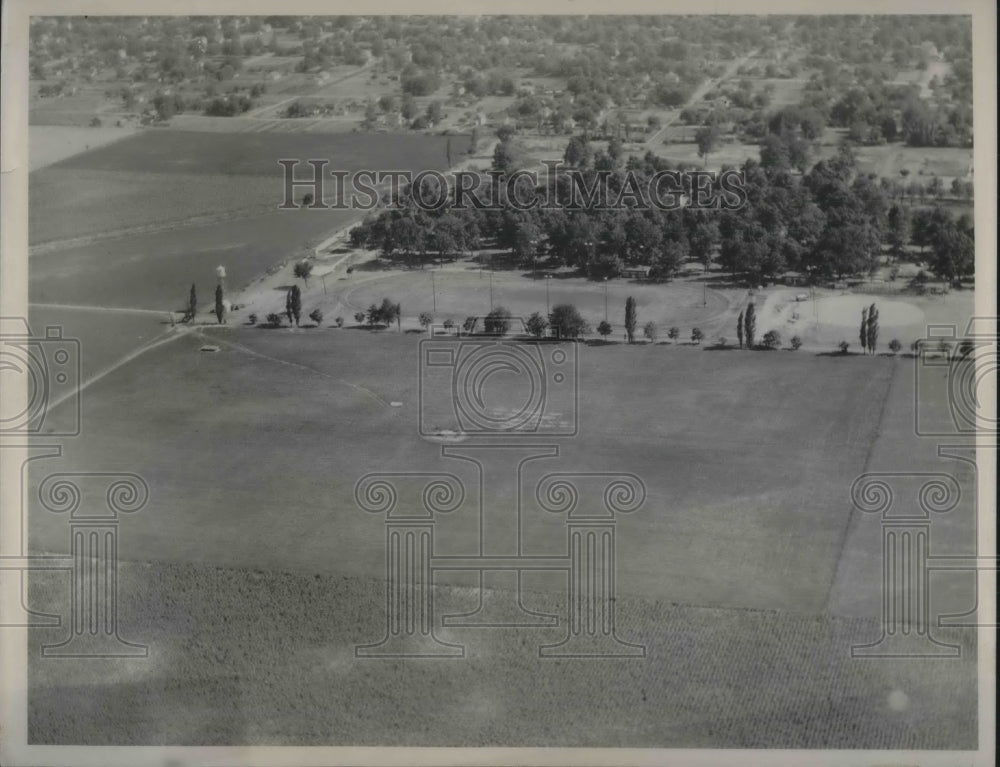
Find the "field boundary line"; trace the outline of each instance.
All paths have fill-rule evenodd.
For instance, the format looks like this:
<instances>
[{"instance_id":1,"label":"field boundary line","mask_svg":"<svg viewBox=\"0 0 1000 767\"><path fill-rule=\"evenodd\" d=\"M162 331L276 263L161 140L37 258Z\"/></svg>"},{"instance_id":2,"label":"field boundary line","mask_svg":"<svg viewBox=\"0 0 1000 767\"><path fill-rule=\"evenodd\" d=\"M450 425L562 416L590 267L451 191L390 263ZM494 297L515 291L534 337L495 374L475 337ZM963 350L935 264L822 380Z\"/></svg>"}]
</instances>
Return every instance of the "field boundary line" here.
<instances>
[{"instance_id":1,"label":"field boundary line","mask_svg":"<svg viewBox=\"0 0 1000 767\"><path fill-rule=\"evenodd\" d=\"M831 602L838 579L845 550L852 530L856 524L858 517L858 509L853 502L849 510L847 521L843 528L843 532L838 547L833 572L824 604L824 610L826 614L831 614ZM891 393L895 387L896 377L900 375L899 366L893 366L891 376L879 406L874 435L866 451L865 459L860 474L868 473L875 450L882 435L882 427Z\"/></svg>"},{"instance_id":2,"label":"field boundary line","mask_svg":"<svg viewBox=\"0 0 1000 767\"><path fill-rule=\"evenodd\" d=\"M94 305L83 305L29 302L29 307L60 310L75 311L110 312L116 313L145 314L155 315L162 318L165 317L172 320L175 313L168 310L159 310L138 308L122 307L113 307Z\"/></svg>"},{"instance_id":3,"label":"field boundary line","mask_svg":"<svg viewBox=\"0 0 1000 767\"><path fill-rule=\"evenodd\" d=\"M322 371L303 364L281 359L258 351L237 342L209 335L200 330L191 330L190 332L207 341L219 343L250 355L264 359L281 365L304 370L336 382L368 396L387 409L391 409L391 405L377 394L366 387L356 384Z\"/></svg>"},{"instance_id":4,"label":"field boundary line","mask_svg":"<svg viewBox=\"0 0 1000 767\"><path fill-rule=\"evenodd\" d=\"M87 380L83 382L75 389L58 398L47 403L47 410L51 411L70 398L78 396L86 389L145 353L183 336L185 332L171 332L167 331L163 336L129 353L111 365L105 368Z\"/></svg>"},{"instance_id":5,"label":"field boundary line","mask_svg":"<svg viewBox=\"0 0 1000 767\"><path fill-rule=\"evenodd\" d=\"M44 255L77 247L83 247L102 242L137 236L167 232L187 227L193 227L256 217L260 214L279 209L276 205L264 204L221 213L196 216L125 228L76 237L47 241L28 246L28 256Z\"/></svg>"}]
</instances>

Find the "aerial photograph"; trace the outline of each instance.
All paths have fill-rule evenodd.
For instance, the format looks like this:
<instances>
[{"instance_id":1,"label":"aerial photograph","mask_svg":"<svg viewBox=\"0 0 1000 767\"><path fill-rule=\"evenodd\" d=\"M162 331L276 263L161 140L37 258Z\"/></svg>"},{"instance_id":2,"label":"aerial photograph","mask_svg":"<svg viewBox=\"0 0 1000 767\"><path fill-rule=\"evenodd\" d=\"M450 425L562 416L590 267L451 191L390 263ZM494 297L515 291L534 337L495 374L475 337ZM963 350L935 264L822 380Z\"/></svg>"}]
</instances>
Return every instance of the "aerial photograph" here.
<instances>
[{"instance_id":1,"label":"aerial photograph","mask_svg":"<svg viewBox=\"0 0 1000 767\"><path fill-rule=\"evenodd\" d=\"M6 509L0 576L22 599L4 606L3 624L27 629L26 743L53 746L308 746L867 750L975 753L983 740L979 674L986 603L979 503L983 436L997 429L981 412L996 373L996 319L977 315L976 236L971 15L711 15L32 16L27 30L28 314L3 317L0 375L29 377L28 407L2 413L5 440L21 449L19 506Z\"/></svg>"}]
</instances>

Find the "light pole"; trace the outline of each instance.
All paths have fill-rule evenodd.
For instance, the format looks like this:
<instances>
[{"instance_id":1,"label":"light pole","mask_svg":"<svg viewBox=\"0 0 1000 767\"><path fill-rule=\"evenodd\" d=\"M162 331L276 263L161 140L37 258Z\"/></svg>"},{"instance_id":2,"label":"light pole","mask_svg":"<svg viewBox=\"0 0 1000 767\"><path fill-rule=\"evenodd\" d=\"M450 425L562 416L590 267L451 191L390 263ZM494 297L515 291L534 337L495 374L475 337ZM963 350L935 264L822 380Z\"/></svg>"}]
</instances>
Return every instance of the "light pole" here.
<instances>
[{"instance_id":1,"label":"light pole","mask_svg":"<svg viewBox=\"0 0 1000 767\"><path fill-rule=\"evenodd\" d=\"M492 267L489 276L490 301L491 312L494 307L493 286L493 272Z\"/></svg>"},{"instance_id":2,"label":"light pole","mask_svg":"<svg viewBox=\"0 0 1000 767\"><path fill-rule=\"evenodd\" d=\"M605 322L609 321L608 320L608 279L606 276L604 279L604 283L605 313Z\"/></svg>"},{"instance_id":3,"label":"light pole","mask_svg":"<svg viewBox=\"0 0 1000 767\"><path fill-rule=\"evenodd\" d=\"M551 277L548 273L545 277L546 293L546 318L548 318L550 311L549 288Z\"/></svg>"},{"instance_id":4,"label":"light pole","mask_svg":"<svg viewBox=\"0 0 1000 767\"><path fill-rule=\"evenodd\" d=\"M707 308L707 282L703 282L703 286L704 290L703 295L703 306Z\"/></svg>"},{"instance_id":5,"label":"light pole","mask_svg":"<svg viewBox=\"0 0 1000 767\"><path fill-rule=\"evenodd\" d=\"M433 308L433 312L437 313L436 312L436 294L435 275L433 270L431 270L432 294Z\"/></svg>"}]
</instances>

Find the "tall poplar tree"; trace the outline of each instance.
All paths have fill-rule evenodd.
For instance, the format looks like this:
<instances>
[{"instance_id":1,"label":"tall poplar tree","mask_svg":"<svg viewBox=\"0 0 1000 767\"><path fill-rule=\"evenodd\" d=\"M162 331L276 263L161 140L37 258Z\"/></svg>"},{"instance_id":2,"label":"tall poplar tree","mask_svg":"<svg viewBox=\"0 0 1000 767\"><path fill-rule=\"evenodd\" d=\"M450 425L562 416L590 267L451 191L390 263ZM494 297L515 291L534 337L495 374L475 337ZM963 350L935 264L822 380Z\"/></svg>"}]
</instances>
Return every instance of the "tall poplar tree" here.
<instances>
[{"instance_id":1,"label":"tall poplar tree","mask_svg":"<svg viewBox=\"0 0 1000 767\"><path fill-rule=\"evenodd\" d=\"M636 302L634 298L630 296L626 299L625 312L625 326L627 337L627 343L632 344L634 340L634 336L637 324L637 313Z\"/></svg>"},{"instance_id":2,"label":"tall poplar tree","mask_svg":"<svg viewBox=\"0 0 1000 767\"><path fill-rule=\"evenodd\" d=\"M756 327L755 308L753 303L750 303L746 310L744 318L744 324L745 342L748 349L754 349Z\"/></svg>"}]
</instances>

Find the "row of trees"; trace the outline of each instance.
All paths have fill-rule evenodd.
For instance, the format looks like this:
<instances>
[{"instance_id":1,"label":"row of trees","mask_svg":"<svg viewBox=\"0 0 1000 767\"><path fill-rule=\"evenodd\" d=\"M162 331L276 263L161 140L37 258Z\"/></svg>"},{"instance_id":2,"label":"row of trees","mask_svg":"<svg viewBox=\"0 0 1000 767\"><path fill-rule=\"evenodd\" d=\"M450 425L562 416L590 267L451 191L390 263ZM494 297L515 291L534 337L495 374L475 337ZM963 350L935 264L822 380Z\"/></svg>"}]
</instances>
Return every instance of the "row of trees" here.
<instances>
[{"instance_id":1,"label":"row of trees","mask_svg":"<svg viewBox=\"0 0 1000 767\"><path fill-rule=\"evenodd\" d=\"M606 340L615 330L608 320L601 320L593 329L573 304L563 303L555 305L547 315L534 311L524 322L524 327L528 334L536 338L548 336L563 339L578 339L595 331ZM467 334L483 332L489 335L503 336L510 332L514 324L512 314L505 306L497 306L483 317L467 317L460 329ZM752 303L745 314L741 312L738 323L739 348L758 348L755 344L755 322ZM624 326L626 343L631 344L636 342L638 326L638 306L633 296L626 298ZM772 329L762 336L760 346L767 349L779 348L782 336ZM660 334L656 322L649 321L642 326L642 334L649 342L655 342ZM700 344L705 338L704 332L698 327L693 327L689 333L692 344ZM425 312L418 318L423 328L429 328L434 322L433 315ZM676 342L681 336L681 329L675 326L669 328L666 335L672 341ZM792 349L798 349L802 342L796 335L791 341ZM728 340L720 336L718 343L720 347L726 347ZM443 323L446 328L454 327L454 322L449 319ZM391 309L391 303L387 300L382 303ZM355 316L360 322L365 315L360 314Z\"/></svg>"},{"instance_id":2,"label":"row of trees","mask_svg":"<svg viewBox=\"0 0 1000 767\"><path fill-rule=\"evenodd\" d=\"M193 321L197 314L198 301L197 296L196 285L192 283L189 293L188 300L183 313L182 322L189 323ZM216 288L214 296L214 313L219 324L225 322L226 307L224 297L224 290L220 283Z\"/></svg>"},{"instance_id":3,"label":"row of trees","mask_svg":"<svg viewBox=\"0 0 1000 767\"><path fill-rule=\"evenodd\" d=\"M371 327L378 325L390 326L395 322L397 329L401 329L402 309L401 304L393 301L388 298L383 298L381 304L371 304L365 313L355 313L355 319L359 324L365 322Z\"/></svg>"},{"instance_id":4,"label":"row of trees","mask_svg":"<svg viewBox=\"0 0 1000 767\"><path fill-rule=\"evenodd\" d=\"M874 355L876 351L878 338L879 328L878 319L879 315L875 302L862 310L862 314L859 334L862 350L866 353Z\"/></svg>"}]
</instances>

